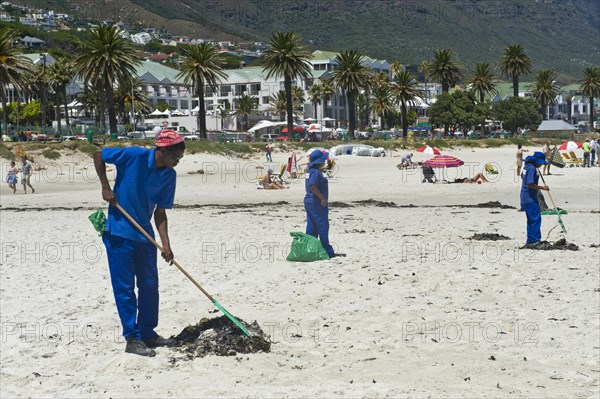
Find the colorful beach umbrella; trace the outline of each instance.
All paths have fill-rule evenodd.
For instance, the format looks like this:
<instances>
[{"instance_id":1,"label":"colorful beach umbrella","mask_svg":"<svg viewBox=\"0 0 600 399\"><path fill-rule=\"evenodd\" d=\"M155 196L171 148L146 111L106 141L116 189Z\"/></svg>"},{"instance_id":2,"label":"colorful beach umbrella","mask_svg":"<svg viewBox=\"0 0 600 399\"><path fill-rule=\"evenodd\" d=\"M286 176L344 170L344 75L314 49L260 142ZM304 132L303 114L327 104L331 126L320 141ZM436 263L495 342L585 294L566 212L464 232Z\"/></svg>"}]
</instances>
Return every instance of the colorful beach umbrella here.
<instances>
[{"instance_id":1,"label":"colorful beach umbrella","mask_svg":"<svg viewBox=\"0 0 600 399\"><path fill-rule=\"evenodd\" d=\"M568 141L563 143L558 147L558 150L564 151L568 151L575 150L581 148L583 146L581 142L572 141Z\"/></svg>"},{"instance_id":2,"label":"colorful beach umbrella","mask_svg":"<svg viewBox=\"0 0 600 399\"><path fill-rule=\"evenodd\" d=\"M431 155L439 155L441 154L439 150L437 148L428 146L422 146L415 151L420 152Z\"/></svg>"},{"instance_id":3,"label":"colorful beach umbrella","mask_svg":"<svg viewBox=\"0 0 600 399\"><path fill-rule=\"evenodd\" d=\"M464 163L463 161L457 158L451 156L445 155L438 155L424 162L423 165L430 166L434 168L457 167L463 165Z\"/></svg>"}]
</instances>

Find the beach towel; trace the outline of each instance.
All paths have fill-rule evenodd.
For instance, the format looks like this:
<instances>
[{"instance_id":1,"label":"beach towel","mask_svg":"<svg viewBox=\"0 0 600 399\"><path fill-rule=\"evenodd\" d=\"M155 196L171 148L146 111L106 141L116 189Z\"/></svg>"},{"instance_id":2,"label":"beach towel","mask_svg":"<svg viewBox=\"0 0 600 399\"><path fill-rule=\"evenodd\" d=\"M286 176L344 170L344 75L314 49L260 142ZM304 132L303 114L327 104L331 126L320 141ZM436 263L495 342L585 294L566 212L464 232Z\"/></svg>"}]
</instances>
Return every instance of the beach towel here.
<instances>
[{"instance_id":1,"label":"beach towel","mask_svg":"<svg viewBox=\"0 0 600 399\"><path fill-rule=\"evenodd\" d=\"M319 239L309 235L299 232L291 232L290 234L293 238L291 249L289 254L286 259L289 261L306 262L310 262L320 260L328 260L329 256L323 247Z\"/></svg>"}]
</instances>

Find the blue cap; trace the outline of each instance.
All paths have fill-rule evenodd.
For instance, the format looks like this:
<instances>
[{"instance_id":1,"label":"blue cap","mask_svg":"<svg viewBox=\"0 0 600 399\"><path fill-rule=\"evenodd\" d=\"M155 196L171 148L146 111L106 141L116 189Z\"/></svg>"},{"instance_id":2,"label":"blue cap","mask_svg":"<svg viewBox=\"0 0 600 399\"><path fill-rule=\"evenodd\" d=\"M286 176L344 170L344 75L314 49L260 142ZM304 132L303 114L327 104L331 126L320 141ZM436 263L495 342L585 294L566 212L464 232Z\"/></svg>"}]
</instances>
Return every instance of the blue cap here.
<instances>
[{"instance_id":1,"label":"blue cap","mask_svg":"<svg viewBox=\"0 0 600 399\"><path fill-rule=\"evenodd\" d=\"M309 160L308 165L309 167L315 165L320 164L325 162L329 156L329 153L325 151L318 150L314 150L310 155L309 157L310 161Z\"/></svg>"},{"instance_id":2,"label":"blue cap","mask_svg":"<svg viewBox=\"0 0 600 399\"><path fill-rule=\"evenodd\" d=\"M545 154L543 152L536 151L533 155L529 156L526 157L525 162L526 163L534 163L538 165L544 165L549 163L546 160Z\"/></svg>"}]
</instances>

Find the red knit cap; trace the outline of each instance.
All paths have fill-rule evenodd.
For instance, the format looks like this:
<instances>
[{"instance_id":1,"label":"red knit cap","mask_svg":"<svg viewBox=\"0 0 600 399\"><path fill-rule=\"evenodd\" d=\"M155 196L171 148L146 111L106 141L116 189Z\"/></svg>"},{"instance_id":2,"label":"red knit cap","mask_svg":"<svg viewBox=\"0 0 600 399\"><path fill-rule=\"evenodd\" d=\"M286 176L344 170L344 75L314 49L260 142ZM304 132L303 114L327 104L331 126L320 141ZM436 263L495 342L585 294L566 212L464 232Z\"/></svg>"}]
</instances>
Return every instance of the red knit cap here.
<instances>
[{"instance_id":1,"label":"red knit cap","mask_svg":"<svg viewBox=\"0 0 600 399\"><path fill-rule=\"evenodd\" d=\"M158 135L156 142L156 147L167 147L172 146L184 141L183 137L173 130L169 129L163 129Z\"/></svg>"}]
</instances>

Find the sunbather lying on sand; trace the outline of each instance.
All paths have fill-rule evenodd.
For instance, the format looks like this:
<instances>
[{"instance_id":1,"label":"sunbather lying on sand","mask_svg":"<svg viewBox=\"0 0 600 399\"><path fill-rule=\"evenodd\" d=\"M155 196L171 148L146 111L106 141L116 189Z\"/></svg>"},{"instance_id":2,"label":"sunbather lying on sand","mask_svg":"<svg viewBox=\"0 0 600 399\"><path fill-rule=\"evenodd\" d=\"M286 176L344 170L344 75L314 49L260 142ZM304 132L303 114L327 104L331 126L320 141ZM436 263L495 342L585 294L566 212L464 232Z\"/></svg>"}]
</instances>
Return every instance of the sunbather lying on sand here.
<instances>
[{"instance_id":1,"label":"sunbather lying on sand","mask_svg":"<svg viewBox=\"0 0 600 399\"><path fill-rule=\"evenodd\" d=\"M455 183L476 183L481 184L485 182L489 182L489 180L485 177L483 173L480 172L471 178L459 178L454 180Z\"/></svg>"}]
</instances>

